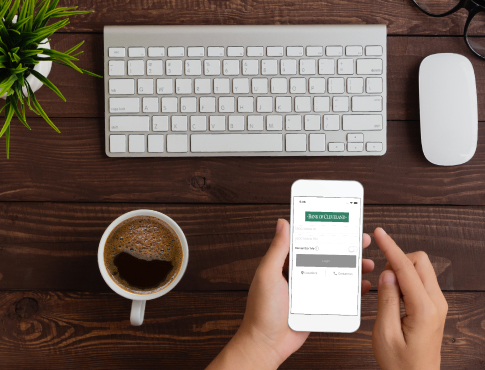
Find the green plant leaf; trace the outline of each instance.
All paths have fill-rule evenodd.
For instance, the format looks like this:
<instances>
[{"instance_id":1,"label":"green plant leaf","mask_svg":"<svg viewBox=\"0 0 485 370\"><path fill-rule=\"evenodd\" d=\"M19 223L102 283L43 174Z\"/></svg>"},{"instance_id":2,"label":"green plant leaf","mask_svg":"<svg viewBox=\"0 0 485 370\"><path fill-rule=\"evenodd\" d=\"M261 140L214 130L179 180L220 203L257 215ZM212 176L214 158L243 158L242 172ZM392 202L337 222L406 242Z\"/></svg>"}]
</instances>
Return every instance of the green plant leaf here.
<instances>
[{"instance_id":1,"label":"green plant leaf","mask_svg":"<svg viewBox=\"0 0 485 370\"><path fill-rule=\"evenodd\" d=\"M5 106L5 122L3 126L2 130L0 130L0 136L1 138L10 125L14 112L14 111L15 110L11 109L10 104L8 101Z\"/></svg>"},{"instance_id":2,"label":"green plant leaf","mask_svg":"<svg viewBox=\"0 0 485 370\"><path fill-rule=\"evenodd\" d=\"M56 93L59 97L65 101L66 101L65 97L63 95L60 91L50 80L40 73L33 69L29 72L31 73L44 84L47 86Z\"/></svg>"},{"instance_id":3,"label":"green plant leaf","mask_svg":"<svg viewBox=\"0 0 485 370\"><path fill-rule=\"evenodd\" d=\"M38 102L33 92L30 87L27 83L27 87L28 93L32 103L36 109L36 110L44 119L56 132L60 133L60 131L56 126L50 119L44 111Z\"/></svg>"},{"instance_id":4,"label":"green plant leaf","mask_svg":"<svg viewBox=\"0 0 485 370\"><path fill-rule=\"evenodd\" d=\"M8 160L9 158L10 142L10 124L7 128L6 133L6 154Z\"/></svg>"}]
</instances>

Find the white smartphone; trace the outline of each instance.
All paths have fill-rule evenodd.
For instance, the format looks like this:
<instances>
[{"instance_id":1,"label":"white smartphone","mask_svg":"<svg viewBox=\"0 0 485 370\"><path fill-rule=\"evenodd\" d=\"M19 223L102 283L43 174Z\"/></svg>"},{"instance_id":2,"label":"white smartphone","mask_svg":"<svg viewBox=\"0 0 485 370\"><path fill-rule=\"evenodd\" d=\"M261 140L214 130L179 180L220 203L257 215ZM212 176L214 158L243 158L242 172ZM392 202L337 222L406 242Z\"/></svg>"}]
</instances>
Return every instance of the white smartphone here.
<instances>
[{"instance_id":1,"label":"white smartphone","mask_svg":"<svg viewBox=\"0 0 485 370\"><path fill-rule=\"evenodd\" d=\"M297 331L350 333L355 331L360 327L361 312L362 235L363 225L363 187L358 181L299 180L293 183L291 190L291 241L289 259L289 311L288 324L291 329Z\"/></svg>"}]
</instances>

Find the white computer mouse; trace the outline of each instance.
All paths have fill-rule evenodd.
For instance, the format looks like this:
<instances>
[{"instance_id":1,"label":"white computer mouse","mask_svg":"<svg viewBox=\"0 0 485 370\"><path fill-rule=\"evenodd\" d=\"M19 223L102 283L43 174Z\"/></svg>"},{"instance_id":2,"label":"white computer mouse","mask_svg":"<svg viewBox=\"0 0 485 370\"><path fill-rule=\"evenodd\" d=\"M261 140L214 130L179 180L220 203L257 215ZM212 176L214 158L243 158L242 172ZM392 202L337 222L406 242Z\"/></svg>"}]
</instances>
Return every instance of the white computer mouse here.
<instances>
[{"instance_id":1,"label":"white computer mouse","mask_svg":"<svg viewBox=\"0 0 485 370\"><path fill-rule=\"evenodd\" d=\"M470 160L476 151L478 126L477 97L475 75L471 62L465 56L449 53L429 55L422 61L419 71L419 91L421 138L424 155L433 164L444 166L450 166L462 164Z\"/></svg>"}]
</instances>

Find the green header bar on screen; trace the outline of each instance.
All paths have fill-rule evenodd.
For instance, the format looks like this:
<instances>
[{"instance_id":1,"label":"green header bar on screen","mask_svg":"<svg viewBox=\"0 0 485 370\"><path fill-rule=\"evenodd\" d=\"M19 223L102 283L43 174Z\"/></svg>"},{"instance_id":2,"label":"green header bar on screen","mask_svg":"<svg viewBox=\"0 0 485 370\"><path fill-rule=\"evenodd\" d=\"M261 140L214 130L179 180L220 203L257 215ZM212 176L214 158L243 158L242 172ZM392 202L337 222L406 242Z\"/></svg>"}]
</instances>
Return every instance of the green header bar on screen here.
<instances>
[{"instance_id":1,"label":"green header bar on screen","mask_svg":"<svg viewBox=\"0 0 485 370\"><path fill-rule=\"evenodd\" d=\"M343 212L305 212L305 221L312 222L349 222L349 213Z\"/></svg>"}]
</instances>

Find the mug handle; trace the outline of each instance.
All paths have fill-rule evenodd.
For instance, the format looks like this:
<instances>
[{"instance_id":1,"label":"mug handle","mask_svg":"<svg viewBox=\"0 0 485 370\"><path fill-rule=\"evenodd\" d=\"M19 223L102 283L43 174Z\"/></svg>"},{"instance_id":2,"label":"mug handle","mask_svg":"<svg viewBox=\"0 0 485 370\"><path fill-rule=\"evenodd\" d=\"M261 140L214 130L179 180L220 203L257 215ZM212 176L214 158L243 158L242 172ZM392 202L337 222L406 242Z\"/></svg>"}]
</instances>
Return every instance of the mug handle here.
<instances>
[{"instance_id":1,"label":"mug handle","mask_svg":"<svg viewBox=\"0 0 485 370\"><path fill-rule=\"evenodd\" d=\"M131 325L136 326L141 326L143 322L146 304L146 300L134 300L133 299L132 304L130 319Z\"/></svg>"}]
</instances>

